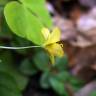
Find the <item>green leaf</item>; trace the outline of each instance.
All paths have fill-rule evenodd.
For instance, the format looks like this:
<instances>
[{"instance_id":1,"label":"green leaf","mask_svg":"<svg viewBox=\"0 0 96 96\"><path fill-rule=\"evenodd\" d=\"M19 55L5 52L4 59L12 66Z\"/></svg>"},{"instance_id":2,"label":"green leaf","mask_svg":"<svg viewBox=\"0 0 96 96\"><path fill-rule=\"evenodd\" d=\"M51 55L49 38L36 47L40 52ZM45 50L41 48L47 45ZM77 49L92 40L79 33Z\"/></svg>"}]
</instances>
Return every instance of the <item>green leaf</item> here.
<instances>
[{"instance_id":1,"label":"green leaf","mask_svg":"<svg viewBox=\"0 0 96 96\"><path fill-rule=\"evenodd\" d=\"M22 74L17 70L13 68L13 70L10 70L9 74L12 76L13 76L17 83L20 90L24 90L25 89L27 85L29 80L28 81L28 77L27 77ZM13 73L12 74L12 72L13 72ZM22 81L22 82L21 83L21 81Z\"/></svg>"},{"instance_id":2,"label":"green leaf","mask_svg":"<svg viewBox=\"0 0 96 96\"><path fill-rule=\"evenodd\" d=\"M96 90L94 92L93 90L89 96L96 96Z\"/></svg>"},{"instance_id":3,"label":"green leaf","mask_svg":"<svg viewBox=\"0 0 96 96\"><path fill-rule=\"evenodd\" d=\"M50 88L50 84L49 80L51 75L49 71L47 71L43 73L41 77L40 82L42 88L46 89Z\"/></svg>"},{"instance_id":4,"label":"green leaf","mask_svg":"<svg viewBox=\"0 0 96 96\"><path fill-rule=\"evenodd\" d=\"M36 64L37 68L43 71L45 71L49 70L51 65L49 63L49 59L48 54L47 54L43 51L38 53L34 56L34 63Z\"/></svg>"},{"instance_id":5,"label":"green leaf","mask_svg":"<svg viewBox=\"0 0 96 96\"><path fill-rule=\"evenodd\" d=\"M74 91L78 91L80 89L84 86L84 81L83 80L79 80L79 79L73 76L70 76L69 80L68 81L71 85L73 87Z\"/></svg>"},{"instance_id":6,"label":"green leaf","mask_svg":"<svg viewBox=\"0 0 96 96\"><path fill-rule=\"evenodd\" d=\"M21 96L21 94L16 81L15 80L11 75L6 72L1 72L0 70L0 95L3 96Z\"/></svg>"},{"instance_id":7,"label":"green leaf","mask_svg":"<svg viewBox=\"0 0 96 96\"><path fill-rule=\"evenodd\" d=\"M59 78L55 78L53 77L51 78L50 79L50 83L54 90L59 94L64 96L68 96L67 95L64 85L64 82L63 82L59 80L57 79Z\"/></svg>"},{"instance_id":8,"label":"green leaf","mask_svg":"<svg viewBox=\"0 0 96 96\"><path fill-rule=\"evenodd\" d=\"M0 61L1 59L0 68L0 72L5 72L12 76L16 82L18 86L19 89L22 90L25 88L28 82L28 78L19 72L16 68L12 62L14 62L11 60L13 60L12 56L10 52L11 51L7 51L3 52L3 50L0 54ZM21 81L23 82L20 82Z\"/></svg>"},{"instance_id":9,"label":"green leaf","mask_svg":"<svg viewBox=\"0 0 96 96\"><path fill-rule=\"evenodd\" d=\"M67 82L69 79L71 75L68 73L70 72L65 71L59 72L55 74L52 75L56 78L58 78L58 80L60 80L64 82Z\"/></svg>"},{"instance_id":10,"label":"green leaf","mask_svg":"<svg viewBox=\"0 0 96 96\"><path fill-rule=\"evenodd\" d=\"M70 76L69 81L71 84L78 86L78 85L81 86L82 86L83 83L84 85L84 81L80 80L73 76Z\"/></svg>"},{"instance_id":11,"label":"green leaf","mask_svg":"<svg viewBox=\"0 0 96 96\"><path fill-rule=\"evenodd\" d=\"M1 85L11 90L12 91L16 92L20 92L19 88L18 87L16 82L13 77L8 74L9 73L4 72L0 72L0 87Z\"/></svg>"},{"instance_id":12,"label":"green leaf","mask_svg":"<svg viewBox=\"0 0 96 96\"><path fill-rule=\"evenodd\" d=\"M20 70L23 74L28 75L33 75L37 72L37 68L36 67L30 60L26 59L23 61L22 62L20 68Z\"/></svg>"},{"instance_id":13,"label":"green leaf","mask_svg":"<svg viewBox=\"0 0 96 96\"><path fill-rule=\"evenodd\" d=\"M17 71L16 69L13 68L12 70L11 68L8 68L8 66L4 64L2 64L0 63L0 67L2 66L2 69L0 68L0 72L5 72L12 76L16 82L19 89L22 90L25 89L26 86L28 82L28 78L23 75ZM10 65L9 67L11 67ZM4 68L5 68L5 69ZM8 69L7 68L8 68ZM22 81L22 82L21 81Z\"/></svg>"},{"instance_id":14,"label":"green leaf","mask_svg":"<svg viewBox=\"0 0 96 96\"><path fill-rule=\"evenodd\" d=\"M48 11L46 7L46 3L44 2L47 0L19 0L29 9L37 16L38 16L38 17L41 21L42 22L46 25L44 26L48 26L46 27L50 28L52 27L52 23L51 16L50 16Z\"/></svg>"},{"instance_id":15,"label":"green leaf","mask_svg":"<svg viewBox=\"0 0 96 96\"><path fill-rule=\"evenodd\" d=\"M15 92L14 92L9 89L5 87L0 85L0 95L3 96L23 96L18 92L19 93Z\"/></svg>"},{"instance_id":16,"label":"green leaf","mask_svg":"<svg viewBox=\"0 0 96 96\"><path fill-rule=\"evenodd\" d=\"M54 67L59 71L65 71L68 67L68 59L66 55L64 57L60 58L57 57L56 59L55 66Z\"/></svg>"},{"instance_id":17,"label":"green leaf","mask_svg":"<svg viewBox=\"0 0 96 96\"><path fill-rule=\"evenodd\" d=\"M24 5L19 3L15 1L12 2L7 4L4 10L4 14L7 22L12 31L19 36L27 39L31 41L36 44L41 45L44 43L44 38L41 32L42 28L43 28L43 24L39 21L37 17L33 15L32 14Z\"/></svg>"}]
</instances>

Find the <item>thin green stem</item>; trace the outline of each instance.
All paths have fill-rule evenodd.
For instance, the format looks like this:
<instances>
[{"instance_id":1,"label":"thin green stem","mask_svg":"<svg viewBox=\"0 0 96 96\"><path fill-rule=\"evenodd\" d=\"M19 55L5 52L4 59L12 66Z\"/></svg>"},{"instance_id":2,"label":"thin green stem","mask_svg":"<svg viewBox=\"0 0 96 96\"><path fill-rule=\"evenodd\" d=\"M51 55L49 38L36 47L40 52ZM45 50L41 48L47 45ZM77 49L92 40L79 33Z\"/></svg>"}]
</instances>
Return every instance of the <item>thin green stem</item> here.
<instances>
[{"instance_id":1,"label":"thin green stem","mask_svg":"<svg viewBox=\"0 0 96 96\"><path fill-rule=\"evenodd\" d=\"M21 47L12 47L0 46L0 49L10 49L15 50L22 49L35 48L42 47L40 46L33 46Z\"/></svg>"}]
</instances>

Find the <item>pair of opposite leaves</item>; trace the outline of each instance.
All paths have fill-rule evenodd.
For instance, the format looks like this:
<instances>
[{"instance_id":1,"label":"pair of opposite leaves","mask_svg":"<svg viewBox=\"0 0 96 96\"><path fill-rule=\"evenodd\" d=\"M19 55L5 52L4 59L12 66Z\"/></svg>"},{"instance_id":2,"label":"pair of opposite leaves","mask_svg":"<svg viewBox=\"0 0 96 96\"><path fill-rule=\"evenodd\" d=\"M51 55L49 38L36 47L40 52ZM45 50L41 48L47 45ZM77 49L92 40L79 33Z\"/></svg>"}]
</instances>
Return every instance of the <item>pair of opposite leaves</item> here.
<instances>
[{"instance_id":1,"label":"pair of opposite leaves","mask_svg":"<svg viewBox=\"0 0 96 96\"><path fill-rule=\"evenodd\" d=\"M59 57L63 56L63 51L61 45L57 44L56 42L60 41L60 32L58 28L55 28L51 34L50 33L48 29L43 27L45 26L49 28L52 27L52 22L49 14L45 7L45 0L20 0L21 3L14 1L7 4L4 10L4 14L7 22L12 31L16 34L31 41L40 46L45 48L50 54L51 60L53 64L54 62L54 56L61 56Z\"/></svg>"}]
</instances>

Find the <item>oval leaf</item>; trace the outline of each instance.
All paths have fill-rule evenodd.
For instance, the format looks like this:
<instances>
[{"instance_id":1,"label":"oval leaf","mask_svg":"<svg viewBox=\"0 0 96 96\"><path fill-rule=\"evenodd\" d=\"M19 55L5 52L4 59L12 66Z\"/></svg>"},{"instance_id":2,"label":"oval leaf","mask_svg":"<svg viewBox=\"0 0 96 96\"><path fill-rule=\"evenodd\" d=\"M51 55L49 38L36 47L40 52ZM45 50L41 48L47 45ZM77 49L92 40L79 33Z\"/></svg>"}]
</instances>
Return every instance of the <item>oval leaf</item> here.
<instances>
[{"instance_id":1,"label":"oval leaf","mask_svg":"<svg viewBox=\"0 0 96 96\"><path fill-rule=\"evenodd\" d=\"M38 21L38 19L33 15L32 14L28 9L27 11L27 9L24 5L19 3L15 1L12 2L7 4L4 10L4 14L7 22L12 31L16 34L31 41L36 44L41 45L44 41L43 35L41 34L41 30L43 27L42 23ZM37 37L38 35L38 39Z\"/></svg>"},{"instance_id":2,"label":"oval leaf","mask_svg":"<svg viewBox=\"0 0 96 96\"><path fill-rule=\"evenodd\" d=\"M50 15L45 5L46 5L45 1L47 0L20 0L22 3L34 13L37 14L35 15L39 17L38 18L42 21L40 22L44 22L43 23L46 27L51 28L52 26L52 20ZM38 3L37 4L37 2L38 2Z\"/></svg>"}]
</instances>

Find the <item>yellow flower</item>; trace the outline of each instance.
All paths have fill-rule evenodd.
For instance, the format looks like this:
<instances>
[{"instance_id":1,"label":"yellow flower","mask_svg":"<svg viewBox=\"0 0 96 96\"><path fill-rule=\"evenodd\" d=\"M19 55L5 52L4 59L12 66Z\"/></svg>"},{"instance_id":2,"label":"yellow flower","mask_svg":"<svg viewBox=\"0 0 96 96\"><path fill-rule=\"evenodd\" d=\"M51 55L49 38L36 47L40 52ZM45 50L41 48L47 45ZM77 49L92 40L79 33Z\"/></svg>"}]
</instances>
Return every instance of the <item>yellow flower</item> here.
<instances>
[{"instance_id":1,"label":"yellow flower","mask_svg":"<svg viewBox=\"0 0 96 96\"><path fill-rule=\"evenodd\" d=\"M50 55L50 58L53 65L55 61L54 57L55 59L55 56L62 57L64 54L62 46L62 44L57 43L61 40L60 39L61 34L59 29L58 28L54 28L54 29L50 34L50 32L47 28L43 28L42 31L42 33L45 39L45 41L43 45L43 47L47 50Z\"/></svg>"}]
</instances>

